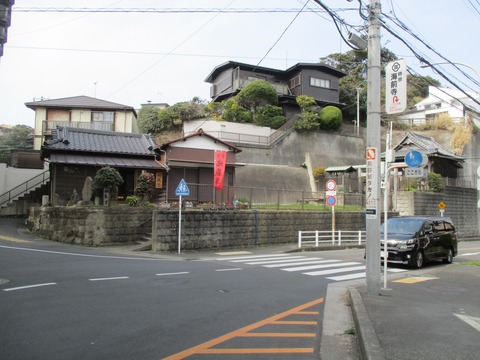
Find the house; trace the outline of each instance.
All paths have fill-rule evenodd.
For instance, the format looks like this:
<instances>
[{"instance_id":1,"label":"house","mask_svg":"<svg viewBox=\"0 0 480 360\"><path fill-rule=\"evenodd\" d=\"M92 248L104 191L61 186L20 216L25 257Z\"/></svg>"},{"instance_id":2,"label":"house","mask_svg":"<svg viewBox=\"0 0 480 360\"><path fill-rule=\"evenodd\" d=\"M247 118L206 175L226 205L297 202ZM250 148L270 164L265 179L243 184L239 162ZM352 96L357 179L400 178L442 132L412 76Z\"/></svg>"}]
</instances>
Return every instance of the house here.
<instances>
[{"instance_id":1,"label":"house","mask_svg":"<svg viewBox=\"0 0 480 360\"><path fill-rule=\"evenodd\" d=\"M54 130L59 126L75 128L132 133L138 133L137 120L137 113L133 107L86 96L71 97L47 100L42 99L38 101L24 103L27 107L35 111L34 140L34 150L40 150L41 146L44 141L52 138L52 130Z\"/></svg>"},{"instance_id":2,"label":"house","mask_svg":"<svg viewBox=\"0 0 480 360\"><path fill-rule=\"evenodd\" d=\"M289 118L300 111L295 99L298 95L306 95L314 98L319 106L325 106L329 105L342 106L339 102L339 79L347 74L323 63L299 63L285 70L281 70L242 63L234 61L228 61L214 68L204 81L211 84L210 95L213 101L221 101L236 95L240 90L253 81L259 79L266 80L274 86L279 96L279 106L283 108L285 117Z\"/></svg>"},{"instance_id":3,"label":"house","mask_svg":"<svg viewBox=\"0 0 480 360\"><path fill-rule=\"evenodd\" d=\"M460 90L444 88L438 88L433 86L429 86L429 96L425 99L417 103L412 110L399 116L397 121L399 124L414 125L421 125L434 120L439 114L447 114L455 122L464 122L469 117L478 123L480 120L480 106L473 101ZM468 94L473 98L478 100L480 96L476 93L470 91Z\"/></svg>"},{"instance_id":4,"label":"house","mask_svg":"<svg viewBox=\"0 0 480 360\"><path fill-rule=\"evenodd\" d=\"M96 173L101 167L109 166L118 170L125 182L118 188L118 200L124 200L128 195L133 195L138 176L144 171L155 174L155 189L152 200L165 201L167 167L158 160L154 150L155 144L150 135L126 133L58 126L51 130L51 139L45 141L41 149L41 157L50 164L51 203L55 205L67 202L71 199L74 189L80 196L87 177L95 178Z\"/></svg>"},{"instance_id":5,"label":"house","mask_svg":"<svg viewBox=\"0 0 480 360\"><path fill-rule=\"evenodd\" d=\"M205 202L219 203L222 202L233 202L235 194L230 190L235 184L235 168L240 165L236 163L236 154L242 151L242 150L219 139L205 132L201 128L179 139L163 144L155 149L158 155L165 163L168 167L167 190L167 202L177 202L179 197L175 195L176 189L182 179L187 183L190 191L190 196L185 199L195 204ZM217 190L213 188L215 151L227 151L226 158L224 185L224 190Z\"/></svg>"},{"instance_id":6,"label":"house","mask_svg":"<svg viewBox=\"0 0 480 360\"><path fill-rule=\"evenodd\" d=\"M458 170L463 168L461 164L465 162L465 158L446 149L431 137L412 132L408 132L394 148L395 159L394 162L404 162L407 153L412 150L417 150L424 154L428 158L428 162L426 166L427 171L439 174L445 178L457 179L459 177Z\"/></svg>"}]
</instances>

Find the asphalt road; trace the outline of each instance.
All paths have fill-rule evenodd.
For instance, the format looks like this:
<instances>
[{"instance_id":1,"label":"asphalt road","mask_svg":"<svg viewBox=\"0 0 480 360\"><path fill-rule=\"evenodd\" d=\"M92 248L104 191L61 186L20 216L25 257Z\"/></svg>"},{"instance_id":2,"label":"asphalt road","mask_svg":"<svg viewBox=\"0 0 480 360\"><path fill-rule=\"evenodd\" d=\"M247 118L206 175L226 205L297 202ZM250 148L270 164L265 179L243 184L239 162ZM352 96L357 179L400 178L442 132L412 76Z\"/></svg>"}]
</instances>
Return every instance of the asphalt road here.
<instances>
[{"instance_id":1,"label":"asphalt road","mask_svg":"<svg viewBox=\"0 0 480 360\"><path fill-rule=\"evenodd\" d=\"M315 349L314 354L264 354L264 359L318 359L318 333L321 326L322 302L328 280L321 277L312 277L223 260L208 259L188 261L172 258L113 253L105 249L87 248L55 243L30 237L13 229L1 218L0 237L0 316L0 359L161 359L254 324L253 329L270 334L279 332L309 334L304 337L257 337L236 333L221 347L228 349L259 347L264 348ZM208 359L225 359L223 354L210 354ZM245 354L237 358L251 359L251 355ZM264 322L267 318L278 323ZM190 359L205 357L194 355Z\"/></svg>"}]
</instances>

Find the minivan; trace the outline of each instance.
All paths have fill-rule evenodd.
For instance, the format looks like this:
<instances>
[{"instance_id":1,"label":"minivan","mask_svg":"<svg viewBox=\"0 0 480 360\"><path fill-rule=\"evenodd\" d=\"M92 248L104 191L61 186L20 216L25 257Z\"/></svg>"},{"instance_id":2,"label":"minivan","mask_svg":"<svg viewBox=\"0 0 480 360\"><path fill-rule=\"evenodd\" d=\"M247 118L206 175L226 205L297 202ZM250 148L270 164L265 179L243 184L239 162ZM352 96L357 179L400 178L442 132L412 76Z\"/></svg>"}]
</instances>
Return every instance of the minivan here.
<instances>
[{"instance_id":1,"label":"minivan","mask_svg":"<svg viewBox=\"0 0 480 360\"><path fill-rule=\"evenodd\" d=\"M387 221L387 244L386 248L388 253L387 259L388 263L403 264L418 269L422 267L426 262L434 260L441 260L445 263L452 263L453 257L457 255L458 249L458 243L455 228L450 218L444 217L403 216L389 218ZM384 233L386 224L382 224L380 237L382 254L385 254L385 240Z\"/></svg>"}]
</instances>

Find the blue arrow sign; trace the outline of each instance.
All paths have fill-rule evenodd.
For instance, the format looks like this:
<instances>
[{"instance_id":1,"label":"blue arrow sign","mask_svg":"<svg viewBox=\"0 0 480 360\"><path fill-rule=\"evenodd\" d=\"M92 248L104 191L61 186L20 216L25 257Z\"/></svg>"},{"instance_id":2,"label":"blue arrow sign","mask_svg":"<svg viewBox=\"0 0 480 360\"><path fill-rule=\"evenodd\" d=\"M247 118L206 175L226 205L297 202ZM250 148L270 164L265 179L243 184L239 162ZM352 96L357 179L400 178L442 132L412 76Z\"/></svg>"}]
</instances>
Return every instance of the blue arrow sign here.
<instances>
[{"instance_id":1,"label":"blue arrow sign","mask_svg":"<svg viewBox=\"0 0 480 360\"><path fill-rule=\"evenodd\" d=\"M424 155L419 151L415 150L410 150L405 156L405 161L408 166L413 167L420 167L423 163L424 159Z\"/></svg>"},{"instance_id":2,"label":"blue arrow sign","mask_svg":"<svg viewBox=\"0 0 480 360\"><path fill-rule=\"evenodd\" d=\"M182 179L176 189L175 194L177 196L189 196L190 194L189 188L188 187L184 180L185 179Z\"/></svg>"}]
</instances>

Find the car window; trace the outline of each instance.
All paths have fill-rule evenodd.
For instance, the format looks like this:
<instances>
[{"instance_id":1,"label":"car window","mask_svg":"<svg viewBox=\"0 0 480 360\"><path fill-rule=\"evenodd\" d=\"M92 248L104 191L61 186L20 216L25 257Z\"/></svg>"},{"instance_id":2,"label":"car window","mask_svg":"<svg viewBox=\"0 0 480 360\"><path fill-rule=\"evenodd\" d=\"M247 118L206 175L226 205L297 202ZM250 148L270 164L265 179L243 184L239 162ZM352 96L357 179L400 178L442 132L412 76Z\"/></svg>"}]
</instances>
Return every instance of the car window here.
<instances>
[{"instance_id":1,"label":"car window","mask_svg":"<svg viewBox=\"0 0 480 360\"><path fill-rule=\"evenodd\" d=\"M446 230L450 231L454 231L454 227L453 224L449 223L450 222L445 222L445 226Z\"/></svg>"},{"instance_id":2,"label":"car window","mask_svg":"<svg viewBox=\"0 0 480 360\"><path fill-rule=\"evenodd\" d=\"M389 234L407 234L412 235L416 233L416 232L420 230L423 223L423 219L409 218L390 218L387 222L387 229ZM382 223L381 232L384 233L385 225Z\"/></svg>"},{"instance_id":3,"label":"car window","mask_svg":"<svg viewBox=\"0 0 480 360\"><path fill-rule=\"evenodd\" d=\"M423 227L423 232L426 233L430 233L436 230L436 229L432 222L426 222L424 226Z\"/></svg>"}]
</instances>

